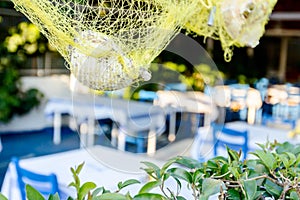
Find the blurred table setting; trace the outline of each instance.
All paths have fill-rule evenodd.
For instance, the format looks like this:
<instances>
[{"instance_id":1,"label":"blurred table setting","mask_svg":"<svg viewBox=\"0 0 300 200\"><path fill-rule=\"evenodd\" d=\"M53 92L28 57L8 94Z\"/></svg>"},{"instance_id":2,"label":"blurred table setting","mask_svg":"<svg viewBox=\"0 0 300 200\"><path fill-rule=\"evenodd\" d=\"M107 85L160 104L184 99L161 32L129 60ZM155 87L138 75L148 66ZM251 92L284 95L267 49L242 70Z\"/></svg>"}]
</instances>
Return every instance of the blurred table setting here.
<instances>
[{"instance_id":1,"label":"blurred table setting","mask_svg":"<svg viewBox=\"0 0 300 200\"><path fill-rule=\"evenodd\" d=\"M75 124L78 125L82 137L89 137L87 144L83 145L93 145L93 139L95 120L105 119L110 118L114 123L114 129L112 132L112 141L113 145L118 146L119 150L124 150L126 137L141 137L151 140L149 148L148 147L149 154L155 152L155 139L157 134L161 134L165 127L165 113L161 108L150 103L144 102L140 102L102 96L98 96L90 94L73 94L73 99L49 99L45 108L45 115L49 120L53 120L54 132L54 138L53 136L54 143L60 143L61 138L60 134L62 115L66 114L72 117L76 121ZM141 136L137 136L137 132L145 131L148 133ZM82 138L82 142L86 139Z\"/></svg>"}]
</instances>

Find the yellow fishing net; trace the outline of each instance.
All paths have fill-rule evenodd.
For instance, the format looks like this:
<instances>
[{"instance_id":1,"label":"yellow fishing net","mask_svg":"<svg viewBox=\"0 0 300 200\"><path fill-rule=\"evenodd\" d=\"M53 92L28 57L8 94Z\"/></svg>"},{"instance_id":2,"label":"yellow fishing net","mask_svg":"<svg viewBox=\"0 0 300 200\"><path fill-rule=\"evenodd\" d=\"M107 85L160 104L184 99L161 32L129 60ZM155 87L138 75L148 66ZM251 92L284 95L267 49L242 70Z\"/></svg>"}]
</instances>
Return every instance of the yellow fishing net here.
<instances>
[{"instance_id":1,"label":"yellow fishing net","mask_svg":"<svg viewBox=\"0 0 300 200\"><path fill-rule=\"evenodd\" d=\"M183 27L189 31L205 37L210 37L221 41L226 61L231 59L233 46L256 46L264 31L264 26L277 0L231 0L229 4L228 0L13 0L15 8L25 14L41 31L66 60L68 66L77 79L85 85L96 90L115 90L125 87L141 80L148 80L152 77L148 70L149 65L179 31Z\"/></svg>"},{"instance_id":2,"label":"yellow fishing net","mask_svg":"<svg viewBox=\"0 0 300 200\"><path fill-rule=\"evenodd\" d=\"M184 26L188 31L205 37L205 38L209 37L220 41L224 52L224 57L226 61L230 61L233 54L232 50L234 46L241 47L247 46L251 47L255 47L259 42L260 37L262 36L265 30L265 26L274 7L277 1L278 0L230 0L232 1L224 0L199 0L193 15Z\"/></svg>"},{"instance_id":3,"label":"yellow fishing net","mask_svg":"<svg viewBox=\"0 0 300 200\"><path fill-rule=\"evenodd\" d=\"M50 42L60 53L65 59L71 71L79 81L91 88L98 90L113 90L125 87L140 80L148 80L152 77L148 70L149 65L153 60L165 47L178 32L193 8L191 1L185 0L76 0L11 0L15 3L15 8L25 14L33 23L37 25L43 34L48 38Z\"/></svg>"}]
</instances>

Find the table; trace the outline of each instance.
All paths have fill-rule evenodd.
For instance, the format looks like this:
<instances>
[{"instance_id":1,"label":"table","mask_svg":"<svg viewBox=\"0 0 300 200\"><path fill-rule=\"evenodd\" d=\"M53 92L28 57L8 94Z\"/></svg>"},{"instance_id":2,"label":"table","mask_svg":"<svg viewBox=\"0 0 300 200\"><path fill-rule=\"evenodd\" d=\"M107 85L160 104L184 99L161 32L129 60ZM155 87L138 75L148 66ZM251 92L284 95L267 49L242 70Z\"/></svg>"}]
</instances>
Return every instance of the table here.
<instances>
[{"instance_id":1,"label":"table","mask_svg":"<svg viewBox=\"0 0 300 200\"><path fill-rule=\"evenodd\" d=\"M231 128L237 130L248 130L248 143L250 151L252 151L259 148L258 143L264 144L268 141L273 142L276 140L281 143L285 142L289 142L293 144L297 144L300 143L300 140L298 139L289 138L288 135L289 130L283 129L279 129L265 126L256 124L252 125L247 123L243 121L237 121L231 122L225 124L226 127ZM200 156L206 160L213 157L213 141L212 128L208 126L209 127L200 127L191 151L192 156L197 160ZM249 158L253 157L249 155Z\"/></svg>"},{"instance_id":2,"label":"table","mask_svg":"<svg viewBox=\"0 0 300 200\"><path fill-rule=\"evenodd\" d=\"M84 166L79 176L82 183L89 181L96 183L97 187L103 186L107 189L114 191L117 189L117 185L119 181L124 181L133 178L138 180L143 184L148 181L148 177L144 171L139 168L143 166L140 162L143 161L149 161L161 167L164 163L161 162L152 158L127 152L124 152L114 149L97 145L89 148L75 150L44 156L20 160L20 165L26 169L45 174L51 173L55 173L58 179L59 187L61 193L72 196L73 198L76 193L73 188L68 187L68 184L73 181L72 175L69 167L73 167L77 166L83 162L85 162ZM12 164L10 164L5 176L2 187L1 193L10 199L16 200L20 200L16 177L16 173ZM141 185L133 185L127 188L133 196L141 187ZM189 197L191 192L185 191L184 186L182 190L183 195ZM168 186L171 190L175 187L171 182L167 182ZM126 193L126 189L122 192Z\"/></svg>"},{"instance_id":3,"label":"table","mask_svg":"<svg viewBox=\"0 0 300 200\"><path fill-rule=\"evenodd\" d=\"M112 144L117 145L120 150L125 150L125 141L127 136L137 137L136 133L142 131L149 131L147 135L141 136L148 140L147 154L154 154L156 147L156 135L162 133L165 127L165 114L163 109L150 103L144 102L131 101L122 99L117 99L101 96L97 96L90 94L73 94L73 99L49 99L49 100L45 108L45 115L53 120L54 130L54 135L53 140L55 144L60 143L60 137L61 117L63 114L67 114L71 116L75 119L77 124L88 124L87 128L81 130L81 136L85 136L84 133L94 134L94 120L97 120L109 118L114 121L114 128L112 132ZM88 144L93 143L91 140Z\"/></svg>"},{"instance_id":4,"label":"table","mask_svg":"<svg viewBox=\"0 0 300 200\"><path fill-rule=\"evenodd\" d=\"M176 113L179 112L195 113L200 114L204 114L204 127L210 124L212 120L216 119L218 114L216 106L215 106L211 97L201 92L197 91L179 92L181 91L157 91L157 99L155 99L154 104L163 107L170 116L170 126L169 139L170 141L175 140L175 133Z\"/></svg>"}]
</instances>

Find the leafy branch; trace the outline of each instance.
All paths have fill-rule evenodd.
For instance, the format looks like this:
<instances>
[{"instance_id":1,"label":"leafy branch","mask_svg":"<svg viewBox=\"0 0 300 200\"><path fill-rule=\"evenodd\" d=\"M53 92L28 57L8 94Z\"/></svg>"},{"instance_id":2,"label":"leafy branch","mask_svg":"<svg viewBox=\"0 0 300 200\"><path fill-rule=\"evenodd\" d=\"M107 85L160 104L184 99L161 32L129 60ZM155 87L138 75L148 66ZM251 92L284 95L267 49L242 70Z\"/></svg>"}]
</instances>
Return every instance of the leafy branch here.
<instances>
[{"instance_id":1,"label":"leafy branch","mask_svg":"<svg viewBox=\"0 0 300 200\"><path fill-rule=\"evenodd\" d=\"M112 192L102 187L96 188L96 184L89 182L81 184L79 176L84 164L84 162L77 167L71 169L74 181L69 185L76 188L77 194L76 200L103 200L107 199L112 200L148 200L152 199L169 200L185 200L189 199L202 200L208 200L212 195L216 196L220 199L236 200L241 199L257 200L270 198L279 200L288 199L296 200L300 199L300 184L299 180L300 174L300 145L292 145L288 143L279 144L275 142L264 145L258 145L262 148L253 152L257 159L241 160L239 153L227 148L228 157L215 157L203 163L188 157L179 156L171 159L165 163L162 167L150 162L141 162L144 166L143 169L149 177L149 181L143 184L136 194L130 194L126 188L133 184L141 184L139 180L131 179L117 183L117 190ZM39 199L43 200L33 188L27 187L28 200ZM49 199L59 200L58 195L51 195ZM170 188L170 181L174 181L172 183L174 187ZM184 196L182 193L183 189L185 192ZM190 195L185 193L190 191ZM70 196L69 200L74 200ZM32 198L35 196L40 198Z\"/></svg>"}]
</instances>

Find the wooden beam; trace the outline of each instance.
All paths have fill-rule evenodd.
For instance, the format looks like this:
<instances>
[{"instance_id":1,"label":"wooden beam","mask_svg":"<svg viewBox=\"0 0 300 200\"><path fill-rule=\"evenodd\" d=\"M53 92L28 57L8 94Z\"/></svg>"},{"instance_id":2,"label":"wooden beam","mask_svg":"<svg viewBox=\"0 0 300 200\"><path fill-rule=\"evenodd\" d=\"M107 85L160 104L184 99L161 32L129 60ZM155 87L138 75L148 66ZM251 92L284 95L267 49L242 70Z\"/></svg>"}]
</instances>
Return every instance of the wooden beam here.
<instances>
[{"instance_id":1,"label":"wooden beam","mask_svg":"<svg viewBox=\"0 0 300 200\"><path fill-rule=\"evenodd\" d=\"M284 82L286 78L287 59L288 51L288 42L289 38L287 37L283 37L281 38L280 53L279 68L278 75L280 80Z\"/></svg>"},{"instance_id":2,"label":"wooden beam","mask_svg":"<svg viewBox=\"0 0 300 200\"><path fill-rule=\"evenodd\" d=\"M287 29L275 28L273 29L267 29L265 32L264 36L277 37L300 37L300 30L298 29Z\"/></svg>"},{"instance_id":3,"label":"wooden beam","mask_svg":"<svg viewBox=\"0 0 300 200\"><path fill-rule=\"evenodd\" d=\"M270 20L275 21L300 21L300 12L283 12L275 11L277 12L273 12L270 16Z\"/></svg>"}]
</instances>

